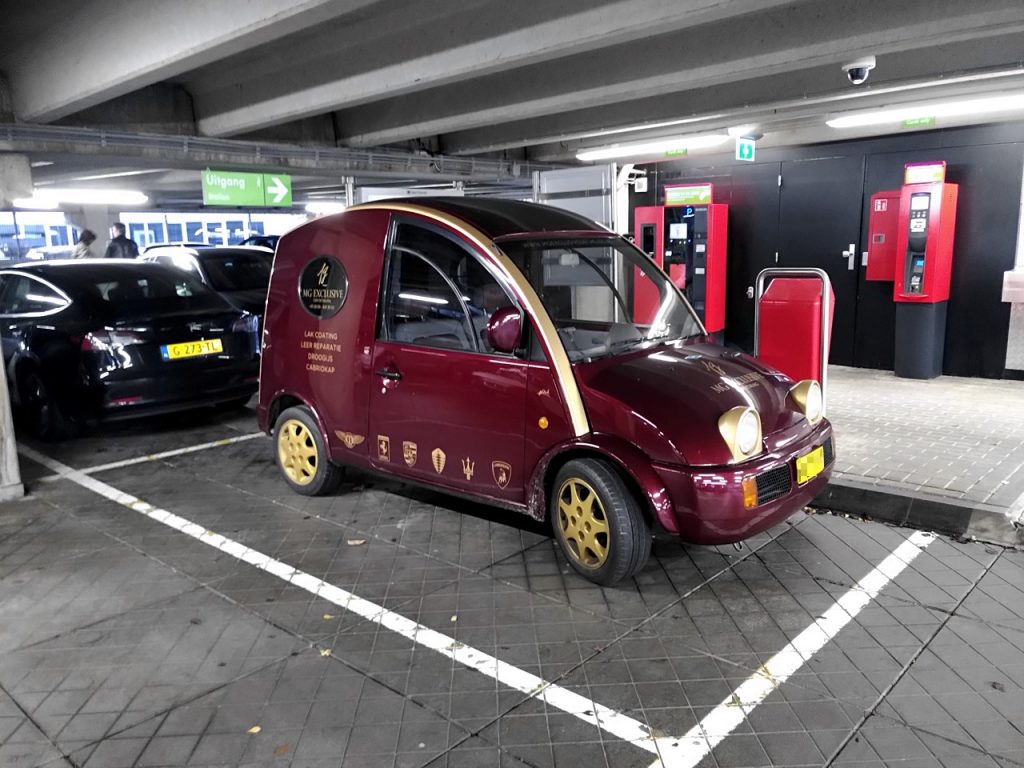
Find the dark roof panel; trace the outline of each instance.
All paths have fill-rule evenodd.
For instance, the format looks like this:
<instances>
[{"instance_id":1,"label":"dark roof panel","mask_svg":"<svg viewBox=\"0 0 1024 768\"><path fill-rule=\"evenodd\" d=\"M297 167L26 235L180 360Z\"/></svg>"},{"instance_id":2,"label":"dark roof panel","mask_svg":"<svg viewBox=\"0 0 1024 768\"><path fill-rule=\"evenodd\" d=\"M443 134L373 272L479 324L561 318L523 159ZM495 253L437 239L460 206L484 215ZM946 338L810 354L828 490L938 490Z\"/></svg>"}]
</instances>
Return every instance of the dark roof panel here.
<instances>
[{"instance_id":1,"label":"dark roof panel","mask_svg":"<svg viewBox=\"0 0 1024 768\"><path fill-rule=\"evenodd\" d=\"M435 209L460 219L475 227L493 239L508 235L528 233L579 232L583 231L610 234L607 230L588 218L566 210L539 204L492 198L452 197L400 198L392 202L418 205ZM381 201L386 205L388 201Z\"/></svg>"}]
</instances>

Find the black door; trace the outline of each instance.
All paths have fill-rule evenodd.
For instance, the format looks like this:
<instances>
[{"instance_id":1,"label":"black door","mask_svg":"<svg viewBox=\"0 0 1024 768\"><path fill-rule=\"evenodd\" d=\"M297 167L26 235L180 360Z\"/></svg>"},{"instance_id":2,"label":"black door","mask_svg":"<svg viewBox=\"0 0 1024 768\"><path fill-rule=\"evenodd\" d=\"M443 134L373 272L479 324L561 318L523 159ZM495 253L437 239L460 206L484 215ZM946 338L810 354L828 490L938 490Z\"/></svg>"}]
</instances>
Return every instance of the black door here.
<instances>
[{"instance_id":1,"label":"black door","mask_svg":"<svg viewBox=\"0 0 1024 768\"><path fill-rule=\"evenodd\" d=\"M781 169L782 181L779 208L779 267L814 267L823 269L830 277L835 295L835 312L830 359L832 364L853 365L858 278L860 267L860 244L864 181L863 157L840 157L784 162Z\"/></svg>"}]
</instances>

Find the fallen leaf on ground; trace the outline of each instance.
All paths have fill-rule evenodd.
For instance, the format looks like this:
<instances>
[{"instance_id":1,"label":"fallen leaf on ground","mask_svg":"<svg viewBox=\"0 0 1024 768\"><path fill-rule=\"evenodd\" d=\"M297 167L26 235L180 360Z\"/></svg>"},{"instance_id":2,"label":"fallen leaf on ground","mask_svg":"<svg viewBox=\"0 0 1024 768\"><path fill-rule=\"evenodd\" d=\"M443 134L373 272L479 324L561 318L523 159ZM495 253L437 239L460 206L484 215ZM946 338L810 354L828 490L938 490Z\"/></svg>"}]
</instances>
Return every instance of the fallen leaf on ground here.
<instances>
[{"instance_id":1,"label":"fallen leaf on ground","mask_svg":"<svg viewBox=\"0 0 1024 768\"><path fill-rule=\"evenodd\" d=\"M260 733L262 729L260 725L255 725L250 728L247 731L248 734L253 735Z\"/></svg>"},{"instance_id":2,"label":"fallen leaf on ground","mask_svg":"<svg viewBox=\"0 0 1024 768\"><path fill-rule=\"evenodd\" d=\"M350 546L357 546L365 544L366 540L364 539L348 539L346 543Z\"/></svg>"},{"instance_id":3,"label":"fallen leaf on ground","mask_svg":"<svg viewBox=\"0 0 1024 768\"><path fill-rule=\"evenodd\" d=\"M323 657L326 657L331 655L331 650L329 649L321 649L319 654Z\"/></svg>"}]
</instances>

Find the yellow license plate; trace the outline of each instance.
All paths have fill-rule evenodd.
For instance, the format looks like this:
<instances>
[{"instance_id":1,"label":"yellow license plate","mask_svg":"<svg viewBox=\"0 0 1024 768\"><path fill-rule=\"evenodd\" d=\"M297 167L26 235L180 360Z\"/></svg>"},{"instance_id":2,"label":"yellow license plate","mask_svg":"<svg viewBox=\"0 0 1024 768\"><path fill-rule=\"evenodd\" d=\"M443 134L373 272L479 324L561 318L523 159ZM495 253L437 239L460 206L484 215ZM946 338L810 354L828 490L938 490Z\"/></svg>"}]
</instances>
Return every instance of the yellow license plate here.
<instances>
[{"instance_id":1,"label":"yellow license plate","mask_svg":"<svg viewBox=\"0 0 1024 768\"><path fill-rule=\"evenodd\" d=\"M174 360L212 354L217 354L223 352L222 342L220 338L172 344L161 346L161 355L164 360Z\"/></svg>"},{"instance_id":2,"label":"yellow license plate","mask_svg":"<svg viewBox=\"0 0 1024 768\"><path fill-rule=\"evenodd\" d=\"M821 446L802 456L798 457L796 461L797 477L798 484L804 484L822 472L824 468L824 447Z\"/></svg>"}]
</instances>

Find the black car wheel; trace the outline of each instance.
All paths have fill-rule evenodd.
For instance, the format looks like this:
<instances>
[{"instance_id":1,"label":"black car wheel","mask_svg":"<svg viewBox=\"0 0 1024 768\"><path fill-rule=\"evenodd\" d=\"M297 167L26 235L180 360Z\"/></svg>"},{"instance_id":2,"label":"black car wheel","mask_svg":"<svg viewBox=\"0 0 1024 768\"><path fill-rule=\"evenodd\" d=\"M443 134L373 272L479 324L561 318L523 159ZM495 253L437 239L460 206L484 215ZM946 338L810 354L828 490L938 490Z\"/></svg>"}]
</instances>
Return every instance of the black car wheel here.
<instances>
[{"instance_id":1,"label":"black car wheel","mask_svg":"<svg viewBox=\"0 0 1024 768\"><path fill-rule=\"evenodd\" d=\"M557 474L550 501L550 516L555 537L571 566L584 577L598 584L609 586L633 575L643 567L649 557L651 548L651 532L638 502L617 472L603 460L580 459L568 462Z\"/></svg>"},{"instance_id":2,"label":"black car wheel","mask_svg":"<svg viewBox=\"0 0 1024 768\"><path fill-rule=\"evenodd\" d=\"M285 409L276 420L274 431L277 463L284 477L293 490L303 495L316 496L329 494L336 489L342 478L342 469L329 461L326 445L315 419L309 409L303 405Z\"/></svg>"},{"instance_id":3,"label":"black car wheel","mask_svg":"<svg viewBox=\"0 0 1024 768\"><path fill-rule=\"evenodd\" d=\"M21 378L20 390L22 407L31 433L38 438L49 441L64 439L74 435L74 426L53 396L52 392L39 372L30 368Z\"/></svg>"}]
</instances>

